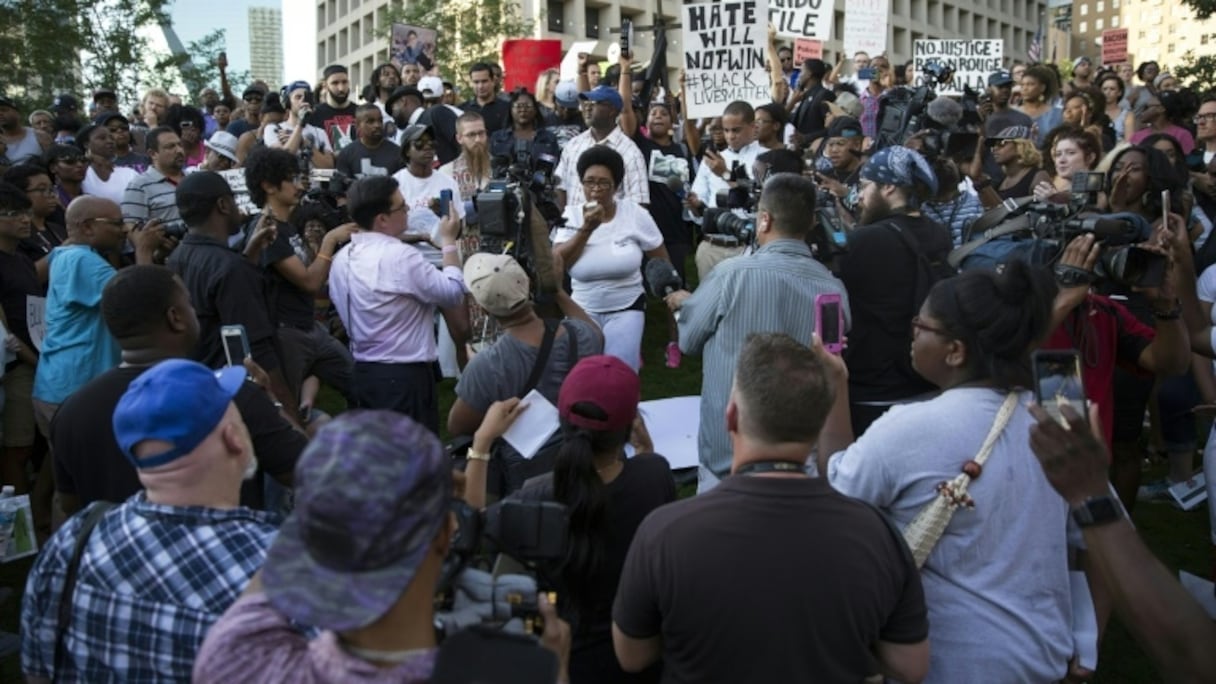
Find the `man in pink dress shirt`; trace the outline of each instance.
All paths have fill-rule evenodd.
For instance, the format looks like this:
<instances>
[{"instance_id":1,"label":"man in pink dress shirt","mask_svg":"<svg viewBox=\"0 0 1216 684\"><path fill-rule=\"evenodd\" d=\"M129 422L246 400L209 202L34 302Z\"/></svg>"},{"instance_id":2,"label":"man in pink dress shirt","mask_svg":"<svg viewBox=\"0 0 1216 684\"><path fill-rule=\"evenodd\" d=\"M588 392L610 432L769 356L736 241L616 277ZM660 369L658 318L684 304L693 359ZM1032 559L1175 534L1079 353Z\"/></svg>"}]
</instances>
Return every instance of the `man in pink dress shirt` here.
<instances>
[{"instance_id":1,"label":"man in pink dress shirt","mask_svg":"<svg viewBox=\"0 0 1216 684\"><path fill-rule=\"evenodd\" d=\"M451 307L464 302L465 289L458 250L459 220L453 212L441 219L438 231L442 255L442 271L431 265L416 248L401 241L400 236L407 231L409 210L396 181L390 177L367 177L356 181L347 192L349 213L361 229L353 235L350 245L335 255L330 280L330 296L349 334L355 366L352 392L355 408L387 409L406 414L438 434L438 414L435 321L436 308Z\"/></svg>"}]
</instances>

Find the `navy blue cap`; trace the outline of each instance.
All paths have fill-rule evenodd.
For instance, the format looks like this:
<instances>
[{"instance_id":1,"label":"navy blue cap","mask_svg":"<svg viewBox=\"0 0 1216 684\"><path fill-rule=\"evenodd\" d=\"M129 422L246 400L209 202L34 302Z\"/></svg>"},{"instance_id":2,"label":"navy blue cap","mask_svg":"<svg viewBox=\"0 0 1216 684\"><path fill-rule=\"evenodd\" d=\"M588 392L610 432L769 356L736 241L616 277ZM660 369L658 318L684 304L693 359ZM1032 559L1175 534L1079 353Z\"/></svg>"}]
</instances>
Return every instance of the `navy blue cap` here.
<instances>
[{"instance_id":1,"label":"navy blue cap","mask_svg":"<svg viewBox=\"0 0 1216 684\"><path fill-rule=\"evenodd\" d=\"M115 437L122 452L138 470L164 465L190 453L202 443L221 421L230 403L246 380L246 370L240 365L214 371L197 362L181 359L163 361L143 373L130 385L115 409L112 419ZM133 452L136 445L147 440L165 441L173 445L167 452L137 459Z\"/></svg>"},{"instance_id":2,"label":"navy blue cap","mask_svg":"<svg viewBox=\"0 0 1216 684\"><path fill-rule=\"evenodd\" d=\"M601 102L611 104L619 111L623 110L623 100L616 88L606 85L599 85L593 89L579 94L579 99L594 102Z\"/></svg>"}]
</instances>

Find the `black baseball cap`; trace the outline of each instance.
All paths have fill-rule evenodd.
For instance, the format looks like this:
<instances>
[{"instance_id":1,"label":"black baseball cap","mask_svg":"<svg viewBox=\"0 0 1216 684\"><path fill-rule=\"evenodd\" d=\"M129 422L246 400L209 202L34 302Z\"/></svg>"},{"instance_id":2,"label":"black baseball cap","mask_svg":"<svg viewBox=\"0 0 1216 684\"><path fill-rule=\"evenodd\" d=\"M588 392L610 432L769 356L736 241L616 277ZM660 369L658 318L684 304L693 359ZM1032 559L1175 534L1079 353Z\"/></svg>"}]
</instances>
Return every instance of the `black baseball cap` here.
<instances>
[{"instance_id":1,"label":"black baseball cap","mask_svg":"<svg viewBox=\"0 0 1216 684\"><path fill-rule=\"evenodd\" d=\"M393 105L397 100L407 96L416 96L421 103L424 99L420 90L416 87L412 85L398 86L389 96L385 104L385 109L391 113Z\"/></svg>"}]
</instances>

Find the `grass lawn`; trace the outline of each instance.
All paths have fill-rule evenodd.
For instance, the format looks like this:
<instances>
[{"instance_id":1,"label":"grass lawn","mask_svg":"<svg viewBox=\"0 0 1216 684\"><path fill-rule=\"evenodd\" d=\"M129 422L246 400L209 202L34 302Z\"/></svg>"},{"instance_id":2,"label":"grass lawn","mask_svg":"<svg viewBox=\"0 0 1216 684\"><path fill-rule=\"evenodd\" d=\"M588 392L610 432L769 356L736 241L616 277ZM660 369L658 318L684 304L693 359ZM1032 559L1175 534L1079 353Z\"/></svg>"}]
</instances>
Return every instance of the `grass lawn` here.
<instances>
[{"instance_id":1,"label":"grass lawn","mask_svg":"<svg viewBox=\"0 0 1216 684\"><path fill-rule=\"evenodd\" d=\"M1187 513L1179 511L1167 505L1142 505L1134 511L1135 523L1154 552L1175 573L1179 568L1206 578L1211 571L1211 554L1205 509ZM667 332L665 310L658 301L651 301L647 314L647 322L643 347L642 391L644 399L700 394L701 366L699 358L685 357L681 368L673 370L665 367L664 354ZM1153 665L1115 618L1109 628L1101 650L1099 671L1093 682L1138 684L1163 680ZM20 598L26 575L33 562L31 558L0 566L0 585L14 590L12 596L0 606L0 630L18 632ZM0 683L20 681L19 659L16 655L0 660ZM440 385L441 424L446 423L446 416L454 397L454 381L446 380ZM342 401L335 393L323 389L318 405L327 411L336 412L342 408ZM1146 480L1163 475L1163 467L1145 474Z\"/></svg>"}]
</instances>

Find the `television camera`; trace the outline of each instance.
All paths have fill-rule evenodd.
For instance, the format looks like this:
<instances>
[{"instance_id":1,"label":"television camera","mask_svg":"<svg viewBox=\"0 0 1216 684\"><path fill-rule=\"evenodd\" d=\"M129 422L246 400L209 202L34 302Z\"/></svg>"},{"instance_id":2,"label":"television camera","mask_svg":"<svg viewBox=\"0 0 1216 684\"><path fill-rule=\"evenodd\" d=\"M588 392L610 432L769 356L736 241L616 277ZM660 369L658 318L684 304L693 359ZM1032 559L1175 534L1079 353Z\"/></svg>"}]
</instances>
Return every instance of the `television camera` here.
<instances>
[{"instance_id":1,"label":"television camera","mask_svg":"<svg viewBox=\"0 0 1216 684\"><path fill-rule=\"evenodd\" d=\"M954 68L931 59L923 68L920 86L896 88L885 93L880 100L875 149L902 144L913 134L924 131L921 154L931 163L939 156L960 157L973 152L979 136L967 129L980 125L978 109L980 93L965 85L963 95L959 101L944 97L938 97L937 88L954 82Z\"/></svg>"}]
</instances>

